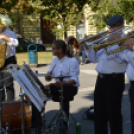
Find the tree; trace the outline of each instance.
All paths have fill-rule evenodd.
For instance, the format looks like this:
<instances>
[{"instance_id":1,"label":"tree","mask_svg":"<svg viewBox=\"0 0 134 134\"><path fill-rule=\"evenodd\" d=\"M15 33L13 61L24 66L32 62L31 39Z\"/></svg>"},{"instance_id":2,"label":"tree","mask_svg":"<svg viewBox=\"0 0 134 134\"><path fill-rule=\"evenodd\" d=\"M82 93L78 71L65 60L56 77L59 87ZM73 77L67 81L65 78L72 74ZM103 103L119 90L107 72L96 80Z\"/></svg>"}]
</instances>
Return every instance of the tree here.
<instances>
[{"instance_id":1,"label":"tree","mask_svg":"<svg viewBox=\"0 0 134 134\"><path fill-rule=\"evenodd\" d=\"M64 32L64 38L66 38L67 37L66 32L67 31L69 30L69 26L72 25L76 25L80 23L82 15L83 7L89 0L43 0L41 1L33 0L31 4L32 4L32 6L36 7L38 6L40 8L36 8L37 12L40 13L43 18L47 20L51 20L53 23L53 25L51 27L53 31L53 32L57 33L58 32ZM62 25L62 28L60 29L57 28L58 25Z\"/></svg>"},{"instance_id":2,"label":"tree","mask_svg":"<svg viewBox=\"0 0 134 134\"><path fill-rule=\"evenodd\" d=\"M134 5L134 1L132 0L95 0L90 3L90 6L93 12L94 10L95 14L94 15L89 17L90 18L92 17L94 21L94 25L99 27L100 28L105 27L106 25L106 20L115 14L119 14L123 16L127 23L128 23L132 22L133 18L134 10L133 12Z\"/></svg>"},{"instance_id":3,"label":"tree","mask_svg":"<svg viewBox=\"0 0 134 134\"><path fill-rule=\"evenodd\" d=\"M76 25L80 23L82 18L83 8L83 6L89 2L91 2L88 0L3 0L2 3L1 5L0 3L0 13L2 13L6 14L13 20L13 24L12 27L16 26L18 23L18 22L22 20L23 16L27 16L36 13L42 16L43 16L43 18L47 20L51 20L53 22L51 26L52 29L54 33L60 32L64 32L64 36L66 39L66 31L68 31L70 25ZM62 25L62 28L60 29L57 28L58 25Z\"/></svg>"},{"instance_id":4,"label":"tree","mask_svg":"<svg viewBox=\"0 0 134 134\"><path fill-rule=\"evenodd\" d=\"M14 27L18 26L20 23L21 20L22 22L23 17L26 16L33 14L34 10L34 8L29 4L29 0L3 0L0 5L0 13L4 14L8 16L12 19L12 25L10 27L13 31ZM30 22L30 19L29 20Z\"/></svg>"}]
</instances>

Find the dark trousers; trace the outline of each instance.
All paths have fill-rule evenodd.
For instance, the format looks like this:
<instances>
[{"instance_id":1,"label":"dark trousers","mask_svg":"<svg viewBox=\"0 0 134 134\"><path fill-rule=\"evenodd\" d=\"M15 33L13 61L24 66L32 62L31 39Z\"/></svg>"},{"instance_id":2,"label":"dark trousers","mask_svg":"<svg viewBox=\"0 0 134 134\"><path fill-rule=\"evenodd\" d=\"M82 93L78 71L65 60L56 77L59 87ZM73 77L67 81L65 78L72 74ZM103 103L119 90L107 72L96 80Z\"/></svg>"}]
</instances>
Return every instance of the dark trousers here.
<instances>
[{"instance_id":1,"label":"dark trousers","mask_svg":"<svg viewBox=\"0 0 134 134\"><path fill-rule=\"evenodd\" d=\"M13 84L10 84L6 89L7 100L12 100L14 97L14 90L13 83L12 83L13 81L13 77L12 79L11 74L6 72L7 73L1 72L2 70L6 70L7 69L7 65L12 64L16 64L17 63L16 60L15 56L13 56L7 59L6 60L3 68L0 69L0 77L0 81L8 77L11 77L1 82L0 83L0 88L1 90L4 86L5 84L5 86L9 84L10 83L11 83ZM2 101L5 100L5 90L4 90L0 93L2 93L1 96Z\"/></svg>"},{"instance_id":2,"label":"dark trousers","mask_svg":"<svg viewBox=\"0 0 134 134\"><path fill-rule=\"evenodd\" d=\"M63 109L68 117L69 119L69 102L68 97L71 96L75 96L77 93L77 87L71 86L63 86L63 94L64 98L63 103ZM51 85L50 88L52 97L55 96L60 96L60 94L58 90L61 90L54 85Z\"/></svg>"},{"instance_id":3,"label":"dark trousers","mask_svg":"<svg viewBox=\"0 0 134 134\"><path fill-rule=\"evenodd\" d=\"M41 127L42 125L41 112L40 113L36 107L35 107L33 103L32 104L32 123L31 128Z\"/></svg>"},{"instance_id":4,"label":"dark trousers","mask_svg":"<svg viewBox=\"0 0 134 134\"><path fill-rule=\"evenodd\" d=\"M131 118L132 130L132 134L134 134L134 81L132 82L131 80L131 85L129 89L129 94L131 105Z\"/></svg>"},{"instance_id":5,"label":"dark trousers","mask_svg":"<svg viewBox=\"0 0 134 134\"><path fill-rule=\"evenodd\" d=\"M120 74L116 75L107 75L104 77L100 77L100 75L99 74L96 83L94 95L94 113L95 119L94 123L95 127L95 134L108 134L108 120L110 124L110 126L111 134L122 134L122 123L121 106L122 94L124 90L125 85L124 84L124 74Z\"/></svg>"}]
</instances>

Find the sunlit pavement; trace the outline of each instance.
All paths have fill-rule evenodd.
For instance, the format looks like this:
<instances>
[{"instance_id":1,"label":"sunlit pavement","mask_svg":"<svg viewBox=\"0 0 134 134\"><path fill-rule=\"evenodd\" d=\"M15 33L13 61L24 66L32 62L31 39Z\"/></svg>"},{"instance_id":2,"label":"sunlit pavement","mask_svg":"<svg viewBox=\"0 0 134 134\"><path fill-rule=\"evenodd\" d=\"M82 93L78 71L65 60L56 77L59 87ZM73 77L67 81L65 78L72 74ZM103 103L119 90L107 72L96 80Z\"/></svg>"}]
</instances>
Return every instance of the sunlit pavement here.
<instances>
[{"instance_id":1,"label":"sunlit pavement","mask_svg":"<svg viewBox=\"0 0 134 134\"><path fill-rule=\"evenodd\" d=\"M70 112L77 121L81 123L81 134L94 134L94 122L91 120L84 120L82 117L83 113L91 106L92 106L94 102L93 101L94 86L95 84L97 74L95 70L95 64L83 64L85 65L80 65L80 75L79 79L80 81L80 85L79 90L77 94L74 98L74 100L70 102ZM123 123L123 134L131 134L131 130L130 113L130 104L128 95L128 91L129 85L127 77L126 79L126 88L123 95L122 104ZM50 99L49 99L46 104L45 109L45 118L46 120L45 125L47 126L51 120L55 115L59 109L59 104L58 102L54 102ZM49 67L49 65L45 65L37 68L33 68L33 70L38 70L39 75L41 73L45 74L47 71ZM19 86L16 82L15 84L16 94L16 98L19 94ZM39 77L39 78L43 83L45 85L49 83L50 82L46 82L43 76ZM76 125L72 124L72 134L76 133L75 132L75 126ZM54 82L54 81L55 80L51 81ZM85 115L84 117L86 117ZM55 132L56 134L56 131Z\"/></svg>"}]
</instances>

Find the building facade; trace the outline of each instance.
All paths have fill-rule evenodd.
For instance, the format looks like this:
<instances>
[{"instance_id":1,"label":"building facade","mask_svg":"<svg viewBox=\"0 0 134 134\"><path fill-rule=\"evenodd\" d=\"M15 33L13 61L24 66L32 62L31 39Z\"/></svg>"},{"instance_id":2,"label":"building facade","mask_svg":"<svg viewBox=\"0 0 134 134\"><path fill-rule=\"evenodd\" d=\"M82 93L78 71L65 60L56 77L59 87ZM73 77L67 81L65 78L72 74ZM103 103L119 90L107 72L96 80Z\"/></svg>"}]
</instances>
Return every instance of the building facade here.
<instances>
[{"instance_id":1,"label":"building facade","mask_svg":"<svg viewBox=\"0 0 134 134\"><path fill-rule=\"evenodd\" d=\"M59 36L53 34L52 29L51 31L50 27L52 24L52 22L44 19L38 15L35 15L35 14L30 17L32 18L24 18L21 24L21 31L22 37L32 40L33 40L37 43L50 44L57 38L59 38L59 37ZM81 24L74 26L70 26L70 30L68 31L67 32L67 37L72 36L77 37L75 38L80 39L84 38L85 35L92 35L97 33L97 28L90 24L90 20L88 19L87 19L89 15L93 14L88 6L86 5L84 8L83 18L82 16ZM64 39L64 37L60 37L61 38ZM28 20L30 19L31 21ZM31 22L32 20L32 24Z\"/></svg>"}]
</instances>

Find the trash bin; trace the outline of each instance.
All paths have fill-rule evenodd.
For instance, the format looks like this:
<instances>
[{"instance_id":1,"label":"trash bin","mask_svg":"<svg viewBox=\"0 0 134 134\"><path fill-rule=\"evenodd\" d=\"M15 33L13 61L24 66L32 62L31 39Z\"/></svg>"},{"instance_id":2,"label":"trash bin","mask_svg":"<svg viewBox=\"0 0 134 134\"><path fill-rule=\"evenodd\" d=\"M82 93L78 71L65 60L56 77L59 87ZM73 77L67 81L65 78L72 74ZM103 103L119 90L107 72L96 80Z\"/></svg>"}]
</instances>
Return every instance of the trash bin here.
<instances>
[{"instance_id":1,"label":"trash bin","mask_svg":"<svg viewBox=\"0 0 134 134\"><path fill-rule=\"evenodd\" d=\"M37 53L37 46L35 44L32 44L28 45L27 49L29 61L30 66L31 65L36 65L37 66L38 61L38 57L36 51ZM34 50L30 50L30 47L33 46L36 48Z\"/></svg>"}]
</instances>

